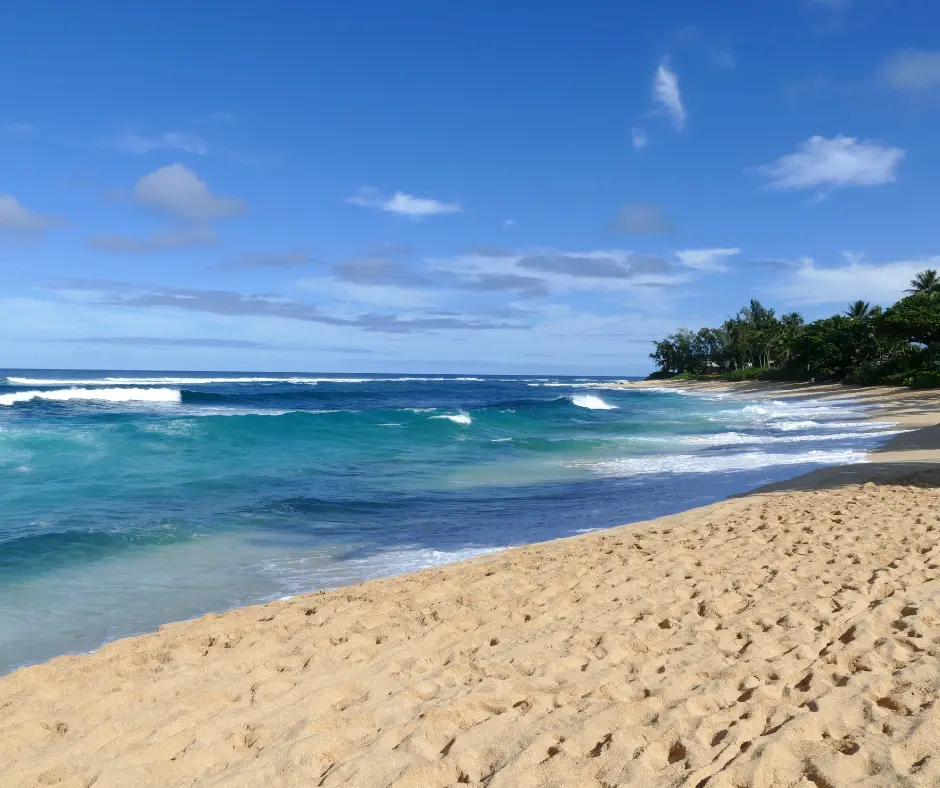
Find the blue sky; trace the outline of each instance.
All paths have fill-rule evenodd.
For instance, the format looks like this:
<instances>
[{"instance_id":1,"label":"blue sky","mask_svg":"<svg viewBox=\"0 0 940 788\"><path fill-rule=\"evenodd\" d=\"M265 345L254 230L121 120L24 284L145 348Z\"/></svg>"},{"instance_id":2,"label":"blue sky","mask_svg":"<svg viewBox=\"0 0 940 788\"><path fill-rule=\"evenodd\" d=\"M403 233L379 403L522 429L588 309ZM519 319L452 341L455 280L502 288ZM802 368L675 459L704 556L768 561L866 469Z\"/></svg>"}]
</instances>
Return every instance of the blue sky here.
<instances>
[{"instance_id":1,"label":"blue sky","mask_svg":"<svg viewBox=\"0 0 940 788\"><path fill-rule=\"evenodd\" d=\"M649 341L679 327L718 323L755 295L779 311L800 310L810 319L836 311L855 298L890 304L917 270L940 266L935 180L940 168L940 51L932 34L940 24L940 7L906 0L817 0L549 4L510 4L206 2L149 4L53 2L21 5L0 27L0 348L0 366L315 371L527 372L637 374L649 371Z\"/></svg>"}]
</instances>

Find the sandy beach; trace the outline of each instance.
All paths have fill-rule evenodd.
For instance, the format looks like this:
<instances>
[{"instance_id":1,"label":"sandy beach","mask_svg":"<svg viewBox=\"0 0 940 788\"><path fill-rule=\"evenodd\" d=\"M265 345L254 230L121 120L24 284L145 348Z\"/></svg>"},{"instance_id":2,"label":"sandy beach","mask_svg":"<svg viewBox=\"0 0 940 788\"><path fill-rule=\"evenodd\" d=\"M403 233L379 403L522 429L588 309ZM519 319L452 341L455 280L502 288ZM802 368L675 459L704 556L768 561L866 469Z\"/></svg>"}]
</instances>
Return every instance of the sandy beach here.
<instances>
[{"instance_id":1,"label":"sandy beach","mask_svg":"<svg viewBox=\"0 0 940 788\"><path fill-rule=\"evenodd\" d=\"M168 625L149 635L119 640L89 655L62 657L0 677L0 786L123 786L357 786L381 788L688 786L692 788L895 786L940 786L940 394L893 389L694 383L680 387L768 397L852 398L878 407L870 415L908 427L862 464L823 469L760 491L666 518L505 551L466 562Z\"/></svg>"}]
</instances>

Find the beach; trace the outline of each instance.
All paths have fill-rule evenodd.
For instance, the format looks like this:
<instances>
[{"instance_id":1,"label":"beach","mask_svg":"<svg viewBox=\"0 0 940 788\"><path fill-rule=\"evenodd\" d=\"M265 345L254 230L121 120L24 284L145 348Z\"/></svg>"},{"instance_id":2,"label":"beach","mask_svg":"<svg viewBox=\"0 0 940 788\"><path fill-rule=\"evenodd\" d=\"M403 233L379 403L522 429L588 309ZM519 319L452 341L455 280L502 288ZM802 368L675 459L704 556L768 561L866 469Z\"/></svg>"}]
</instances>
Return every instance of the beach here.
<instances>
[{"instance_id":1,"label":"beach","mask_svg":"<svg viewBox=\"0 0 940 788\"><path fill-rule=\"evenodd\" d=\"M511 549L444 566L165 625L156 633L115 641L90 654L61 657L0 677L0 786L251 786L540 787L687 786L691 788L940 785L940 710L934 705L940 689L940 395L889 389L691 383L682 388L742 393L754 398L854 398L875 406L868 415L906 428L860 463L824 468L759 490L664 518Z\"/></svg>"}]
</instances>

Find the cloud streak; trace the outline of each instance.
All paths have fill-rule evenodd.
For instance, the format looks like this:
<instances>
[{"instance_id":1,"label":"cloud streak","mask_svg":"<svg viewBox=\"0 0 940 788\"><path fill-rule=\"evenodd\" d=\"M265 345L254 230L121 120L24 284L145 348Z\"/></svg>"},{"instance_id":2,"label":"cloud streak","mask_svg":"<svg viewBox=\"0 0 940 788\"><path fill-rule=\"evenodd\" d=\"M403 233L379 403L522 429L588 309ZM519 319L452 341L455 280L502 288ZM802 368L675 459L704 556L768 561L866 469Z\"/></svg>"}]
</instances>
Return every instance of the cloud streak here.
<instances>
[{"instance_id":1,"label":"cloud streak","mask_svg":"<svg viewBox=\"0 0 940 788\"><path fill-rule=\"evenodd\" d=\"M670 118L675 128L680 131L685 127L687 116L686 110L682 100L677 74L662 63L655 72L653 82L653 97L655 102L659 104Z\"/></svg>"},{"instance_id":2,"label":"cloud streak","mask_svg":"<svg viewBox=\"0 0 940 788\"><path fill-rule=\"evenodd\" d=\"M484 320L472 317L402 317L396 314L364 313L351 317L339 316L325 312L318 306L264 293L241 293L233 291L161 286L148 287L113 281L73 279L63 281L49 288L64 295L78 294L82 301L116 307L146 309L171 309L237 317L263 317L358 328L368 331L399 334L443 330L482 330L523 328L520 324Z\"/></svg>"},{"instance_id":3,"label":"cloud streak","mask_svg":"<svg viewBox=\"0 0 940 788\"><path fill-rule=\"evenodd\" d=\"M879 264L862 262L857 256L852 256L845 265L829 267L817 266L812 259L806 258L795 267L790 268L786 275L769 289L772 294L795 304L809 305L826 304L842 304L859 299L886 305L892 303L902 296L910 281L917 273L927 268L940 268L940 257L891 262Z\"/></svg>"},{"instance_id":4,"label":"cloud streak","mask_svg":"<svg viewBox=\"0 0 940 788\"><path fill-rule=\"evenodd\" d=\"M348 204L380 210L413 219L422 219L430 216L451 214L463 212L461 206L457 203L445 203L434 199L414 196L398 190L390 196L384 195L376 188L371 186L361 186L346 200Z\"/></svg>"},{"instance_id":5,"label":"cloud streak","mask_svg":"<svg viewBox=\"0 0 940 788\"><path fill-rule=\"evenodd\" d=\"M683 265L697 270L715 272L725 272L729 270L726 262L728 258L739 254L740 248L713 248L711 249L692 249L677 251L675 255Z\"/></svg>"},{"instance_id":6,"label":"cloud streak","mask_svg":"<svg viewBox=\"0 0 940 788\"><path fill-rule=\"evenodd\" d=\"M816 189L832 190L841 188L868 186L885 184L896 180L896 169L905 156L905 150L873 141L860 141L855 138L838 135L830 139L819 136L814 136L799 144L795 152L781 157L774 162L757 168L757 172L767 178L769 188L781 191Z\"/></svg>"}]
</instances>

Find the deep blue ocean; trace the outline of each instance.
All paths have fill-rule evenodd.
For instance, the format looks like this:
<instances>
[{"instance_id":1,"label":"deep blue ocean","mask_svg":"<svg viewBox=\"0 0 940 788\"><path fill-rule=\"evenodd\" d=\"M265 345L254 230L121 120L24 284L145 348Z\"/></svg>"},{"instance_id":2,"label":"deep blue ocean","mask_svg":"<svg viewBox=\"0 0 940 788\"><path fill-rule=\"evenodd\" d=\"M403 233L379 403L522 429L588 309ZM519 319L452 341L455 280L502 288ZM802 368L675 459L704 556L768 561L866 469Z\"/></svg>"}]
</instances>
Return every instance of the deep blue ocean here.
<instances>
[{"instance_id":1,"label":"deep blue ocean","mask_svg":"<svg viewBox=\"0 0 940 788\"><path fill-rule=\"evenodd\" d=\"M857 461L892 432L890 423L865 421L861 407L851 402L764 401L673 391L616 389L606 379L483 376L92 372L0 370L0 672L64 653L87 651L117 637L149 631L168 621L439 564L504 548L673 513L824 465Z\"/></svg>"}]
</instances>

